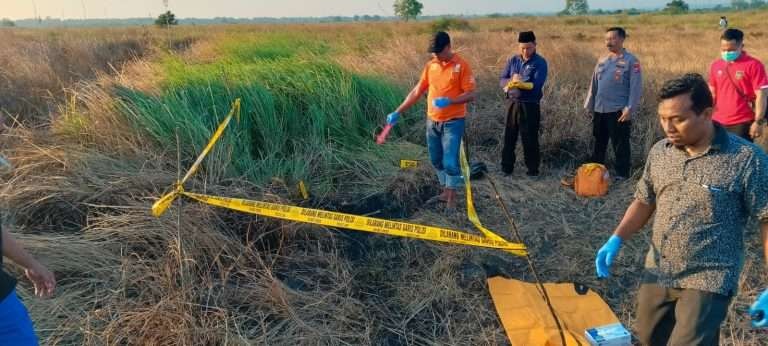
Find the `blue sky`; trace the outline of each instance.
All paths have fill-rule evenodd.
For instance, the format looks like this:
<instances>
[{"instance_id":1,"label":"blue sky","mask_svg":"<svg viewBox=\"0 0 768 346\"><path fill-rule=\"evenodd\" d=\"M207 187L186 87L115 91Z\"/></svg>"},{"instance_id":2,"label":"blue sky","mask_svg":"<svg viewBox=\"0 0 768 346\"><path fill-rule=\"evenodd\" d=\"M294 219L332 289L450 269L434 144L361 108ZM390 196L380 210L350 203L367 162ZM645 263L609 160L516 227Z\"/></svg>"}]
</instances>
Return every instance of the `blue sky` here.
<instances>
[{"instance_id":1,"label":"blue sky","mask_svg":"<svg viewBox=\"0 0 768 346\"><path fill-rule=\"evenodd\" d=\"M205 18L218 17L295 17L373 15L392 16L392 0L199 0L169 0L169 6L180 18L189 17ZM163 10L163 0L0 0L0 18L6 17L12 19L31 18L35 17L35 7L40 17L67 18L122 18L155 16ZM555 12L563 8L565 0L420 0L424 5L424 14L429 15L452 14L457 15L468 14ZM642 8L662 6L669 0L589 0L590 8L616 9L633 7ZM713 5L721 3L726 4L731 1L709 0L689 0L688 3L694 5Z\"/></svg>"}]
</instances>

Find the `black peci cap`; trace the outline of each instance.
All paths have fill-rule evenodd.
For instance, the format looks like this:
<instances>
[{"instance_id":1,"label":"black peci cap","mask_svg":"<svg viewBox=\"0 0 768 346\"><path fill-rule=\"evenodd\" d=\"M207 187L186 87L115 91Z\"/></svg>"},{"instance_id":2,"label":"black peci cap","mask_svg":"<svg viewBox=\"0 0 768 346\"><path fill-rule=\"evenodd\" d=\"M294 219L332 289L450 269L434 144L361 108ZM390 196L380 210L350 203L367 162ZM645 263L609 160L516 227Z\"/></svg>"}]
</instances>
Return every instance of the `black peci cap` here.
<instances>
[{"instance_id":1,"label":"black peci cap","mask_svg":"<svg viewBox=\"0 0 768 346\"><path fill-rule=\"evenodd\" d=\"M518 40L519 43L527 43L534 42L537 40L533 31L524 31L519 33Z\"/></svg>"}]
</instances>

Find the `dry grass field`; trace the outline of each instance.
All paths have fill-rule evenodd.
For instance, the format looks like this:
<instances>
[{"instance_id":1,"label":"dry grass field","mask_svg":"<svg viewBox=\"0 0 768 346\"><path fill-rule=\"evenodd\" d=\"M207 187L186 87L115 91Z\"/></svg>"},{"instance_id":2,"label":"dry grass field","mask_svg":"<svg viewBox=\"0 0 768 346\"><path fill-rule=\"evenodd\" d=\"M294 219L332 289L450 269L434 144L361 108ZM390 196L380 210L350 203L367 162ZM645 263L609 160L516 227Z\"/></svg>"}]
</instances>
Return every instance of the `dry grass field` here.
<instances>
[{"instance_id":1,"label":"dry grass field","mask_svg":"<svg viewBox=\"0 0 768 346\"><path fill-rule=\"evenodd\" d=\"M487 291L485 278L498 275L532 281L524 260L500 252L365 234L285 222L226 211L182 199L161 218L153 218L148 209L189 166L235 98L243 98L243 116L227 134L186 189L218 195L271 201L473 230L463 213L447 216L426 201L438 190L427 161L416 170L398 170L399 159L425 159L422 105L408 113L389 144L376 147L371 136L416 80L425 60L430 23L392 23L179 27L169 31L150 28L41 30L0 29L0 149L16 168L0 180L0 196L5 222L34 254L53 269L60 281L56 296L48 300L33 299L27 282L17 288L31 312L43 345L135 345L503 345L508 343ZM582 282L601 294L626 326L633 327L636 291L650 232L645 232L625 245L611 279L598 282L594 274L594 253L610 234L632 197L634 179L615 186L606 198L584 200L559 186L560 177L585 158L591 147L590 117L581 108L596 58L605 52L602 39L605 27L623 25L629 33L626 47L640 58L645 77L642 110L633 121L633 165L641 168L647 150L660 136L654 95L664 80L686 72L706 73L719 48L717 14L680 16L528 17L471 20L470 28L452 32L455 49L473 65L480 87L478 99L470 108L467 138L473 160L484 160L501 189L543 278L549 282ZM549 60L550 72L543 103L542 147L545 154L543 176L536 179L498 174L504 114L496 77L514 48L517 31L536 30L540 54ZM768 333L750 329L746 310L768 281L756 230L752 228L740 290L721 333L723 345L767 345ZM731 25L745 30L748 52L768 61L766 12L730 13ZM484 224L507 238L512 235L486 179L474 182L476 204ZM312 197L305 202L294 188L301 179L308 183Z\"/></svg>"}]
</instances>

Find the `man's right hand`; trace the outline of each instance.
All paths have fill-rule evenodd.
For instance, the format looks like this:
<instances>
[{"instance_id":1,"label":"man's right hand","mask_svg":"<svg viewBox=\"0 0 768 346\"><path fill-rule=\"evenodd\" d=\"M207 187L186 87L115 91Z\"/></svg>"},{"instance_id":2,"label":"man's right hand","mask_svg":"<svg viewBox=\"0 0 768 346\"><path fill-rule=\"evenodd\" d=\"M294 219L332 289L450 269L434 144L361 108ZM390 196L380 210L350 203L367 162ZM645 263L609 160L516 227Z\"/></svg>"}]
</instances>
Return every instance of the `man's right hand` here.
<instances>
[{"instance_id":1,"label":"man's right hand","mask_svg":"<svg viewBox=\"0 0 768 346\"><path fill-rule=\"evenodd\" d=\"M631 112L629 108L630 107L624 107L622 110L621 115L618 120L618 122L626 122L630 120L631 120Z\"/></svg>"},{"instance_id":2,"label":"man's right hand","mask_svg":"<svg viewBox=\"0 0 768 346\"><path fill-rule=\"evenodd\" d=\"M396 125L397 121L399 120L400 114L400 113L396 111L389 114L386 119L387 123L388 124L393 126Z\"/></svg>"},{"instance_id":3,"label":"man's right hand","mask_svg":"<svg viewBox=\"0 0 768 346\"><path fill-rule=\"evenodd\" d=\"M28 278L32 282L35 289L35 295L42 298L46 298L52 296L54 292L56 284L56 281L53 273L48 270L48 269L38 262L37 262L25 270L25 273Z\"/></svg>"},{"instance_id":4,"label":"man's right hand","mask_svg":"<svg viewBox=\"0 0 768 346\"><path fill-rule=\"evenodd\" d=\"M600 278L607 278L610 274L610 268L619 251L622 244L622 239L618 236L614 234L609 239L599 250L595 261L596 265L597 275Z\"/></svg>"},{"instance_id":5,"label":"man's right hand","mask_svg":"<svg viewBox=\"0 0 768 346\"><path fill-rule=\"evenodd\" d=\"M750 137L753 139L756 139L762 136L763 132L763 129L761 125L757 122L753 122L749 130Z\"/></svg>"}]
</instances>

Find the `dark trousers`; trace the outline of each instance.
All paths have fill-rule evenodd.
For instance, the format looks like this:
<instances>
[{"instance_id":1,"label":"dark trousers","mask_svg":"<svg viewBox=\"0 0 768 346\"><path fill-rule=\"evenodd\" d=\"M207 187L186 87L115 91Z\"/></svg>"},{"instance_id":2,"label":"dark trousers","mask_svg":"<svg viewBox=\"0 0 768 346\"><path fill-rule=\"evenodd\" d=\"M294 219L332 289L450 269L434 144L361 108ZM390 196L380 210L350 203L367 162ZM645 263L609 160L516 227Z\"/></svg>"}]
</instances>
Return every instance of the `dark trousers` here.
<instances>
[{"instance_id":1,"label":"dark trousers","mask_svg":"<svg viewBox=\"0 0 768 346\"><path fill-rule=\"evenodd\" d=\"M637 335L642 345L663 345L678 346L689 345L706 346L719 344L719 334L720 326L726 317L731 297L709 292L691 289L663 288L654 283L645 283L640 286L638 297L637 324Z\"/></svg>"},{"instance_id":2,"label":"dark trousers","mask_svg":"<svg viewBox=\"0 0 768 346\"><path fill-rule=\"evenodd\" d=\"M516 160L516 156L515 152L517 143L518 133L521 137L524 155L524 160L529 173L538 173L540 162L539 134L541 113L540 115L540 105L536 103L518 102L513 102L508 107L504 138L504 143L502 153L502 170L506 173L512 173Z\"/></svg>"},{"instance_id":3,"label":"dark trousers","mask_svg":"<svg viewBox=\"0 0 768 346\"><path fill-rule=\"evenodd\" d=\"M723 126L727 131L740 137L750 142L754 141L753 140L750 135L749 131L752 124L752 122L748 122L750 123L736 124L738 125Z\"/></svg>"},{"instance_id":4,"label":"dark trousers","mask_svg":"<svg viewBox=\"0 0 768 346\"><path fill-rule=\"evenodd\" d=\"M595 112L593 115L593 135L595 138L595 142L593 154L591 160L593 162L604 164L609 140L612 144L616 159L615 168L617 176L630 177L631 161L631 149L630 145L631 125L631 121L619 122L618 120L621 115L621 111L610 113L599 113Z\"/></svg>"}]
</instances>

